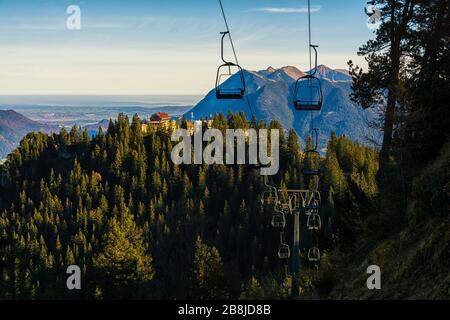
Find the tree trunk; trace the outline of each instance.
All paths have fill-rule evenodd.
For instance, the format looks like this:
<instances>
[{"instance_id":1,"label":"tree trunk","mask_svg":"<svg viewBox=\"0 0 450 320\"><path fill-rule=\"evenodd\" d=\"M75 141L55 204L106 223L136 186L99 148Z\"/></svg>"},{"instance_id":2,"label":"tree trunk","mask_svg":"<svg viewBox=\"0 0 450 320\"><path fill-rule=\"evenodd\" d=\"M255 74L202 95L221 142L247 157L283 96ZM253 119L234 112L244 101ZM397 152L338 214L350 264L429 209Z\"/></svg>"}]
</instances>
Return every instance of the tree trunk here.
<instances>
[{"instance_id":1,"label":"tree trunk","mask_svg":"<svg viewBox=\"0 0 450 320\"><path fill-rule=\"evenodd\" d=\"M390 156L392 147L392 139L395 115L396 95L396 91L400 61L400 43L398 35L398 29L394 27L395 15L395 1L391 1L391 16L390 18L392 23L390 53L391 70L388 93L388 99L384 117L383 138L382 147L380 152L379 165L380 171L384 172Z\"/></svg>"},{"instance_id":2,"label":"tree trunk","mask_svg":"<svg viewBox=\"0 0 450 320\"><path fill-rule=\"evenodd\" d=\"M424 66L422 68L419 78L419 88L422 92L426 94L430 94L431 88L433 81L432 81L436 72L437 61L437 57L439 46L440 40L444 37L445 33L448 29L447 25L446 25L444 13L446 12L445 7L449 5L450 1L446 0L440 0L436 6L438 8L436 11L437 15L435 23L430 33L430 37L427 41L423 61Z\"/></svg>"},{"instance_id":3,"label":"tree trunk","mask_svg":"<svg viewBox=\"0 0 450 320\"><path fill-rule=\"evenodd\" d=\"M392 151L392 143L396 114L397 94L399 79L401 52L401 41L407 31L407 25L412 16L413 4L411 0L408 0L404 5L398 24L392 23L391 37L390 54L391 69L389 85L388 99L385 113L383 133L383 141L380 153L379 164L380 171L384 172L389 162L389 158ZM390 18L393 23L396 19L396 12L395 14L396 1L391 0L390 4L391 8L391 16Z\"/></svg>"},{"instance_id":4,"label":"tree trunk","mask_svg":"<svg viewBox=\"0 0 450 320\"><path fill-rule=\"evenodd\" d=\"M384 119L383 138L382 147L380 153L379 166L381 171L385 171L384 170L389 161L389 159L392 149L392 140L394 124L395 114L395 106L396 102L395 89L390 89L389 92L387 106Z\"/></svg>"}]
</instances>

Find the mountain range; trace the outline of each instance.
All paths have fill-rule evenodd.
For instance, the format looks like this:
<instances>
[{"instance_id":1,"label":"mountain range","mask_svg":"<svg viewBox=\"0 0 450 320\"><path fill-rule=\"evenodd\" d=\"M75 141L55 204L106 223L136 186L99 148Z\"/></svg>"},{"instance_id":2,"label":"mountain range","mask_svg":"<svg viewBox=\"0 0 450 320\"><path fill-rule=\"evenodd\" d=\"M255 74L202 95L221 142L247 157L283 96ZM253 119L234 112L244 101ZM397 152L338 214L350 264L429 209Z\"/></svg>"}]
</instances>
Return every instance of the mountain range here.
<instances>
[{"instance_id":1,"label":"mountain range","mask_svg":"<svg viewBox=\"0 0 450 320\"><path fill-rule=\"evenodd\" d=\"M195 107L185 114L189 118L193 115L195 119L208 118L215 113L244 112L250 120L251 112L248 103L257 119L267 121L276 120L282 124L285 129L295 129L303 142L311 131L311 117L310 112L296 111L293 105L293 97L296 80L306 74L295 67L290 66L277 69L270 67L265 70L257 71L243 70L246 86L247 99L237 100L217 100L215 94L215 89L211 90ZM333 131L340 135L345 135L353 140L367 144L380 141L380 133L375 129L369 127L368 122L374 120L376 116L372 110L364 110L350 99L352 79L346 70L332 69L321 64L317 69L315 75L321 81L324 100L321 112L312 112L314 127L320 129L319 140L319 145L321 149L325 148L330 135ZM235 74L227 80L226 87L239 87L240 78Z\"/></svg>"},{"instance_id":2,"label":"mountain range","mask_svg":"<svg viewBox=\"0 0 450 320\"><path fill-rule=\"evenodd\" d=\"M32 120L12 110L0 110L0 159L4 158L8 154L15 148L23 137L28 133L33 131L52 132L50 131L59 132L59 127L40 123Z\"/></svg>"},{"instance_id":3,"label":"mountain range","mask_svg":"<svg viewBox=\"0 0 450 320\"><path fill-rule=\"evenodd\" d=\"M48 133L60 131L61 127L58 125L47 124L32 120L25 116L13 110L0 110L0 159L6 158L7 155L15 148L19 145L19 143L26 134L30 132L36 131ZM106 132L109 124L109 119L105 119L95 124L83 126L83 129L86 128L91 136L97 134L100 127Z\"/></svg>"},{"instance_id":4,"label":"mountain range","mask_svg":"<svg viewBox=\"0 0 450 320\"><path fill-rule=\"evenodd\" d=\"M320 130L319 141L319 147L324 151L331 132L335 132L339 135L345 135L353 140L368 144L381 141L380 133L375 129L369 127L368 122L373 120L376 116L372 110L364 110L349 98L352 80L347 71L338 69L333 69L323 65L317 67L315 76L321 80L324 99L324 103L321 111L312 113L314 126ZM277 120L287 130L293 128L304 143L311 130L311 120L309 112L295 111L292 100L296 80L307 74L292 66L287 66L277 69L271 67L260 71L243 71L247 88L246 94L254 115L260 120L270 121ZM4 158L18 145L20 141L30 131L59 132L61 126L50 123L43 123L32 120L13 110L0 110L0 159ZM251 120L251 113L246 99L238 100L217 100L213 88L203 99L185 114L190 119L192 112L196 119L207 118L216 113L238 112L243 111ZM98 123L85 126L91 135L95 134L100 126L105 132L110 120L103 120ZM239 77L235 75L227 80L227 86L239 83ZM155 111L152 109L146 113ZM71 108L66 112L71 112Z\"/></svg>"}]
</instances>

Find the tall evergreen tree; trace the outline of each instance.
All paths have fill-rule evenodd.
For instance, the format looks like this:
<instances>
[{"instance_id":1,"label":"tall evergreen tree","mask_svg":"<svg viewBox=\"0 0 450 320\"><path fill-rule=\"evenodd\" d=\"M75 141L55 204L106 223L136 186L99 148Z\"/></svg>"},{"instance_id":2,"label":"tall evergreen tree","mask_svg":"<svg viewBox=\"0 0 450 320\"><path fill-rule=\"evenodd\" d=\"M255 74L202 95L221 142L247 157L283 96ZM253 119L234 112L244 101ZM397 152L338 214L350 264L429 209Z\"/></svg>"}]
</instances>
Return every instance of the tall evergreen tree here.
<instances>
[{"instance_id":1,"label":"tall evergreen tree","mask_svg":"<svg viewBox=\"0 0 450 320\"><path fill-rule=\"evenodd\" d=\"M112 217L109 221L107 231L103 238L103 248L94 258L93 263L98 275L100 289L104 298L119 298L125 296L129 298L137 298L141 296L149 281L151 281L154 275L152 264L152 259L148 252L147 246L144 240L142 232L136 225L131 215L127 212L123 212L120 217Z\"/></svg>"}]
</instances>

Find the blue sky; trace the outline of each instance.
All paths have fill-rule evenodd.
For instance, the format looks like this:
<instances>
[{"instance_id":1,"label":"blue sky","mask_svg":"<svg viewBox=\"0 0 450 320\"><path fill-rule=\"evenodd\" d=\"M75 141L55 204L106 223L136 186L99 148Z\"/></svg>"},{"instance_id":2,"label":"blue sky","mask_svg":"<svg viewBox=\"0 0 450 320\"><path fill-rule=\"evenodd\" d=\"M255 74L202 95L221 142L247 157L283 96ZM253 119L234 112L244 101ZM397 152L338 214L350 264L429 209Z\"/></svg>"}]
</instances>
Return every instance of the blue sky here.
<instances>
[{"instance_id":1,"label":"blue sky","mask_svg":"<svg viewBox=\"0 0 450 320\"><path fill-rule=\"evenodd\" d=\"M149 0L145 1L91 0L80 1L50 0L0 0L0 69L3 74L0 78L0 94L203 94L212 88L217 67L220 63L220 43L219 32L225 29L218 2L214 0ZM304 70L308 68L306 0L223 0L240 63L245 69L254 70L292 65ZM358 47L374 35L367 27L364 10L365 0L312 0L313 42L319 45L319 63L335 68L347 68L346 63L350 58L364 66L363 60L355 55ZM66 8L73 3L81 8L81 30L67 30L66 25Z\"/></svg>"}]
</instances>

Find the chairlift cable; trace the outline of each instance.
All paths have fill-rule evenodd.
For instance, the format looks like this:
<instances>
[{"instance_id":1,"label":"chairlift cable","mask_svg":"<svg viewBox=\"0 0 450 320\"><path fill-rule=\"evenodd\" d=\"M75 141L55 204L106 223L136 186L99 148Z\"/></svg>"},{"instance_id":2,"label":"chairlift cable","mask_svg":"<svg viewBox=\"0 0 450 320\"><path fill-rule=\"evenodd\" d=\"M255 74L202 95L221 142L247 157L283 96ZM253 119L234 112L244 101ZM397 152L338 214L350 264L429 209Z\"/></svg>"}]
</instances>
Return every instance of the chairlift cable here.
<instances>
[{"instance_id":1,"label":"chairlift cable","mask_svg":"<svg viewBox=\"0 0 450 320\"><path fill-rule=\"evenodd\" d=\"M308 45L309 53L309 63L310 70L309 72L311 76L312 70L312 53L311 49L312 44L311 35L311 9L310 0L308 0L308 35L309 47ZM313 112L311 111L309 111L310 115L311 127L311 136L313 139L313 131L314 125ZM310 89L310 95L312 98L312 86ZM314 75L316 72L316 70L314 70Z\"/></svg>"},{"instance_id":2,"label":"chairlift cable","mask_svg":"<svg viewBox=\"0 0 450 320\"><path fill-rule=\"evenodd\" d=\"M231 45L234 57L237 65L239 65L239 63L238 59L234 45L226 16L223 5L221 0L219 0L219 2L222 14L226 28ZM245 94L245 95L249 110L251 114L252 119L251 120L255 119L255 128L256 126L256 118L255 118L251 104L247 94ZM246 88L245 78L246 77L242 77L245 86Z\"/></svg>"},{"instance_id":3,"label":"chairlift cable","mask_svg":"<svg viewBox=\"0 0 450 320\"><path fill-rule=\"evenodd\" d=\"M239 64L237 56L234 45L229 28L227 20L223 6L223 5L221 0L219 0L219 2L221 9L222 14L227 31L230 41L233 53L235 58L236 64L240 65Z\"/></svg>"},{"instance_id":4,"label":"chairlift cable","mask_svg":"<svg viewBox=\"0 0 450 320\"><path fill-rule=\"evenodd\" d=\"M298 78L295 84L293 99L295 110L304 111L320 111L323 103L323 95L320 80L315 75L317 68L317 45L312 45L311 7L311 0L308 0L307 4L308 6L308 38L307 42L309 46L308 50L309 56L309 65L310 69L305 75ZM314 52L314 61L312 55ZM316 93L313 97L313 92ZM314 62L314 68L312 67Z\"/></svg>"},{"instance_id":5,"label":"chairlift cable","mask_svg":"<svg viewBox=\"0 0 450 320\"><path fill-rule=\"evenodd\" d=\"M311 38L311 19L310 0L308 0L308 23L309 47L309 59L310 73L312 69L312 62L311 45L312 45Z\"/></svg>"}]
</instances>

